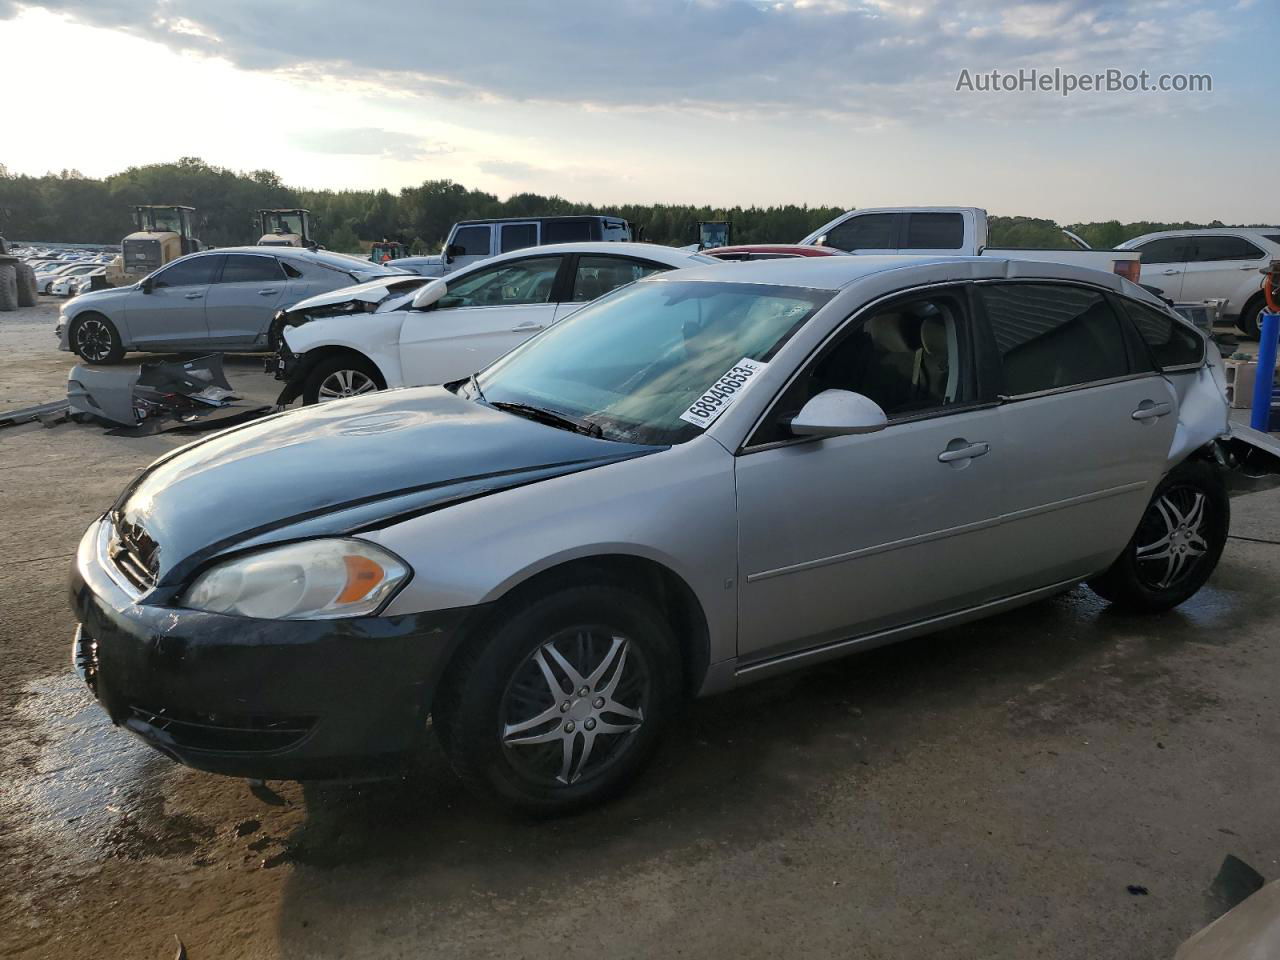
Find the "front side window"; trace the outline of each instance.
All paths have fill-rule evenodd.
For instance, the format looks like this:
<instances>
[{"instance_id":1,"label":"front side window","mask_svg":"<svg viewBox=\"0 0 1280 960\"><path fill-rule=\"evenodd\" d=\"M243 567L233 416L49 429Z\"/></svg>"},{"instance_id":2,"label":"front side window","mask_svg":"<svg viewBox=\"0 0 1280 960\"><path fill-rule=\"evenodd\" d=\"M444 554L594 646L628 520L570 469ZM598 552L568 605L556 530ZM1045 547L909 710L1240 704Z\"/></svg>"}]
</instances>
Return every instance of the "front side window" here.
<instances>
[{"instance_id":1,"label":"front side window","mask_svg":"<svg viewBox=\"0 0 1280 960\"><path fill-rule=\"evenodd\" d=\"M545 303L549 302L556 276L562 260L560 256L527 259L478 270L454 281L449 281L447 294L438 302L439 308L502 306Z\"/></svg>"},{"instance_id":2,"label":"front side window","mask_svg":"<svg viewBox=\"0 0 1280 960\"><path fill-rule=\"evenodd\" d=\"M1047 283L978 284L989 324L1003 367L1003 394L1014 396L1047 391L1125 376L1130 372L1122 328L1106 298L1099 292L1082 287Z\"/></svg>"},{"instance_id":3,"label":"front side window","mask_svg":"<svg viewBox=\"0 0 1280 960\"><path fill-rule=\"evenodd\" d=\"M229 254L223 269L220 280L221 283L260 283L283 280L283 275L277 261L273 257Z\"/></svg>"},{"instance_id":4,"label":"front side window","mask_svg":"<svg viewBox=\"0 0 1280 960\"><path fill-rule=\"evenodd\" d=\"M1185 262L1187 258L1187 239L1183 237L1163 238L1150 241L1135 248L1141 255L1141 264L1160 264Z\"/></svg>"},{"instance_id":5,"label":"front side window","mask_svg":"<svg viewBox=\"0 0 1280 960\"><path fill-rule=\"evenodd\" d=\"M959 249L963 246L964 230L963 216L958 213L913 213L908 215L906 236L901 248L908 249Z\"/></svg>"},{"instance_id":6,"label":"front side window","mask_svg":"<svg viewBox=\"0 0 1280 960\"><path fill-rule=\"evenodd\" d=\"M831 297L831 292L760 284L656 280L639 281L581 309L511 353L480 375L480 384L487 402L523 404L554 412L599 429L605 438L652 444L680 443L697 436L703 428L680 418L692 405L744 359L767 362L778 348Z\"/></svg>"},{"instance_id":7,"label":"front side window","mask_svg":"<svg viewBox=\"0 0 1280 960\"><path fill-rule=\"evenodd\" d=\"M222 260L222 256L197 256L176 261L155 275L152 285L155 288L174 287L207 284L211 282L218 264Z\"/></svg>"},{"instance_id":8,"label":"front side window","mask_svg":"<svg viewBox=\"0 0 1280 960\"><path fill-rule=\"evenodd\" d=\"M491 228L487 225L477 225L475 226L461 227L455 233L450 244L463 248L459 255L466 256L480 256L487 257L491 255L490 244Z\"/></svg>"},{"instance_id":9,"label":"front side window","mask_svg":"<svg viewBox=\"0 0 1280 960\"><path fill-rule=\"evenodd\" d=\"M1205 349L1204 338L1179 321L1151 307L1128 300L1121 300L1122 307L1149 348L1155 361L1162 368L1198 365L1203 361Z\"/></svg>"},{"instance_id":10,"label":"front side window","mask_svg":"<svg viewBox=\"0 0 1280 960\"><path fill-rule=\"evenodd\" d=\"M538 239L538 227L536 223L522 223L520 224L503 224L500 229L500 252L509 252L537 245Z\"/></svg>"},{"instance_id":11,"label":"front side window","mask_svg":"<svg viewBox=\"0 0 1280 960\"><path fill-rule=\"evenodd\" d=\"M896 238L897 214L867 214L853 216L830 230L826 236L825 245L848 252L861 249L896 249Z\"/></svg>"},{"instance_id":12,"label":"front side window","mask_svg":"<svg viewBox=\"0 0 1280 960\"><path fill-rule=\"evenodd\" d=\"M1233 260L1255 260L1264 256L1263 251L1251 243L1241 237L1221 235L1207 235L1190 238L1190 253L1188 260L1192 262L1209 262Z\"/></svg>"},{"instance_id":13,"label":"front side window","mask_svg":"<svg viewBox=\"0 0 1280 960\"><path fill-rule=\"evenodd\" d=\"M649 275L669 269L663 266L619 257L583 255L579 257L570 298L570 302L587 302L598 298L622 285L633 282Z\"/></svg>"}]
</instances>

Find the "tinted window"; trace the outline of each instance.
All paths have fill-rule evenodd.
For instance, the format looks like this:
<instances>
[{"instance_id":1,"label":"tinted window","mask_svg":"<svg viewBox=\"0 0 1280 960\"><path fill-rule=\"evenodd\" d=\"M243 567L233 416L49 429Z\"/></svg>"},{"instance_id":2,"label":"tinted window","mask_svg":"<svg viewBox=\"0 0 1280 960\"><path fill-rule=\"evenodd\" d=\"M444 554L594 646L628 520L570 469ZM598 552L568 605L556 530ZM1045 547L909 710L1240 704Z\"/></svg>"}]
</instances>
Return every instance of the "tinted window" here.
<instances>
[{"instance_id":1,"label":"tinted window","mask_svg":"<svg viewBox=\"0 0 1280 960\"><path fill-rule=\"evenodd\" d=\"M1183 262L1187 259L1186 255L1187 239L1182 237L1157 239L1134 248L1142 254L1141 263L1146 264L1157 264Z\"/></svg>"},{"instance_id":2,"label":"tinted window","mask_svg":"<svg viewBox=\"0 0 1280 960\"><path fill-rule=\"evenodd\" d=\"M1239 237L1221 235L1190 237L1190 255L1188 259L1192 262L1208 262L1230 260L1254 260L1262 257L1263 253L1258 247Z\"/></svg>"},{"instance_id":3,"label":"tinted window","mask_svg":"<svg viewBox=\"0 0 1280 960\"><path fill-rule=\"evenodd\" d=\"M862 249L896 249L895 233L898 214L868 214L851 217L828 232L824 245L847 251Z\"/></svg>"},{"instance_id":4,"label":"tinted window","mask_svg":"<svg viewBox=\"0 0 1280 960\"><path fill-rule=\"evenodd\" d=\"M551 221L543 223L543 233L546 243L550 244L555 243L588 241L592 239L592 221Z\"/></svg>"},{"instance_id":5,"label":"tinted window","mask_svg":"<svg viewBox=\"0 0 1280 960\"><path fill-rule=\"evenodd\" d=\"M1128 300L1122 300L1123 308L1149 348L1154 359L1163 368L1202 363L1204 356L1204 340L1199 335L1171 317L1150 307Z\"/></svg>"},{"instance_id":6,"label":"tinted window","mask_svg":"<svg viewBox=\"0 0 1280 960\"><path fill-rule=\"evenodd\" d=\"M1084 288L1050 284L1025 283L980 285L989 324L1002 361L1005 394L1013 396L1044 391L1123 376L1130 372L1121 328L1104 295Z\"/></svg>"},{"instance_id":7,"label":"tinted window","mask_svg":"<svg viewBox=\"0 0 1280 960\"><path fill-rule=\"evenodd\" d=\"M228 254L220 279L220 283L229 283L246 282L259 283L282 280L283 275L277 261L271 257Z\"/></svg>"},{"instance_id":8,"label":"tinted window","mask_svg":"<svg viewBox=\"0 0 1280 960\"><path fill-rule=\"evenodd\" d=\"M222 256L198 256L177 261L155 275L153 286L157 288L206 284L211 282L217 266L223 258Z\"/></svg>"},{"instance_id":9,"label":"tinted window","mask_svg":"<svg viewBox=\"0 0 1280 960\"><path fill-rule=\"evenodd\" d=\"M1280 234L1264 234L1265 239L1273 243L1280 244Z\"/></svg>"},{"instance_id":10,"label":"tinted window","mask_svg":"<svg viewBox=\"0 0 1280 960\"><path fill-rule=\"evenodd\" d=\"M548 302L562 258L558 256L527 259L478 270L448 284L447 294L438 302L441 308L532 304Z\"/></svg>"},{"instance_id":11,"label":"tinted window","mask_svg":"<svg viewBox=\"0 0 1280 960\"><path fill-rule=\"evenodd\" d=\"M462 255L488 257L490 253L490 226L478 226L462 227L457 230L451 243L463 247Z\"/></svg>"},{"instance_id":12,"label":"tinted window","mask_svg":"<svg viewBox=\"0 0 1280 960\"><path fill-rule=\"evenodd\" d=\"M660 265L622 258L606 256L580 256L570 297L571 302L586 302L597 298L623 285L648 275L670 269Z\"/></svg>"},{"instance_id":13,"label":"tinted window","mask_svg":"<svg viewBox=\"0 0 1280 960\"><path fill-rule=\"evenodd\" d=\"M907 235L902 245L903 249L960 249L963 243L964 229L962 214L954 213L913 213L908 216L907 225Z\"/></svg>"},{"instance_id":14,"label":"tinted window","mask_svg":"<svg viewBox=\"0 0 1280 960\"><path fill-rule=\"evenodd\" d=\"M532 223L522 224L503 224L500 229L500 252L509 252L537 245L537 224Z\"/></svg>"}]
</instances>

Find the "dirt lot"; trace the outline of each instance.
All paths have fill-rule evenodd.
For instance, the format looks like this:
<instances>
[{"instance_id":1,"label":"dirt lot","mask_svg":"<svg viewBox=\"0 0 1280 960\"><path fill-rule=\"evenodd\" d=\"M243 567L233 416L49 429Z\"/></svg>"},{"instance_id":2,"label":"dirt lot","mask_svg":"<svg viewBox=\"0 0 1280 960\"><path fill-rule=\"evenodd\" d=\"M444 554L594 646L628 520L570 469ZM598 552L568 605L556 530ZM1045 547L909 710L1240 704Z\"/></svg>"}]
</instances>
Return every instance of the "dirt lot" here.
<instances>
[{"instance_id":1,"label":"dirt lot","mask_svg":"<svg viewBox=\"0 0 1280 960\"><path fill-rule=\"evenodd\" d=\"M404 782L356 786L276 784L264 801L242 782L183 770L109 726L68 666L73 623L63 592L70 556L85 525L147 461L179 440L110 438L91 426L0 430L0 863L0 955L27 958L170 958L182 938L192 958L582 957L1163 958L1215 913L1205 891L1225 854L1234 852L1272 879L1280 875L1277 681L1280 677L1280 494L1236 499L1232 539L1212 583L1181 610L1152 619L1113 615L1084 588L997 619L877 651L691 706L687 720L634 791L608 808L556 823L524 823L472 802L433 754ZM71 358L55 351L52 306L0 315L0 409L60 397ZM277 386L248 358L228 361L232 379L254 401L269 401Z\"/></svg>"}]
</instances>

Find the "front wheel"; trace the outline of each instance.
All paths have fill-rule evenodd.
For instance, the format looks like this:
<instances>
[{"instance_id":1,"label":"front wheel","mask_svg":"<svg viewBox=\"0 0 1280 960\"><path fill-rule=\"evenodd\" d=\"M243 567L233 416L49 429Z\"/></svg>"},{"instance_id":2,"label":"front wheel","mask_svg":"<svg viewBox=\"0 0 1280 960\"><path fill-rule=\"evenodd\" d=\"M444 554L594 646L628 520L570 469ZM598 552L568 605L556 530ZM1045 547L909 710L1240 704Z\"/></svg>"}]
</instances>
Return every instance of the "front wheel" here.
<instances>
[{"instance_id":1,"label":"front wheel","mask_svg":"<svg viewBox=\"0 0 1280 960\"><path fill-rule=\"evenodd\" d=\"M644 768L679 701L681 662L671 630L647 602L623 588L603 585L569 588L540 598L514 611L476 641L449 672L438 694L433 715L444 751L461 779L476 792L537 815L559 815L598 803L625 787Z\"/></svg>"},{"instance_id":2,"label":"front wheel","mask_svg":"<svg viewBox=\"0 0 1280 960\"><path fill-rule=\"evenodd\" d=\"M303 388L303 404L309 405L361 395L383 389L385 385L377 369L370 361L356 354L342 354L320 362L308 375Z\"/></svg>"},{"instance_id":3,"label":"front wheel","mask_svg":"<svg viewBox=\"0 0 1280 960\"><path fill-rule=\"evenodd\" d=\"M1230 502L1222 478L1214 466L1202 460L1182 463L1162 479L1127 548L1106 572L1087 583L1098 595L1120 607L1138 612L1159 612L1175 607L1196 593L1215 569L1226 543L1230 516Z\"/></svg>"},{"instance_id":4,"label":"front wheel","mask_svg":"<svg viewBox=\"0 0 1280 960\"><path fill-rule=\"evenodd\" d=\"M1237 319L1237 327L1246 338L1256 340L1260 339L1261 333L1261 318L1266 305L1264 296L1258 295L1249 301Z\"/></svg>"},{"instance_id":5,"label":"front wheel","mask_svg":"<svg viewBox=\"0 0 1280 960\"><path fill-rule=\"evenodd\" d=\"M90 314L75 318L69 331L69 341L74 352L84 361L96 364L115 363L124 357L125 351L118 332L110 320L96 314Z\"/></svg>"}]
</instances>

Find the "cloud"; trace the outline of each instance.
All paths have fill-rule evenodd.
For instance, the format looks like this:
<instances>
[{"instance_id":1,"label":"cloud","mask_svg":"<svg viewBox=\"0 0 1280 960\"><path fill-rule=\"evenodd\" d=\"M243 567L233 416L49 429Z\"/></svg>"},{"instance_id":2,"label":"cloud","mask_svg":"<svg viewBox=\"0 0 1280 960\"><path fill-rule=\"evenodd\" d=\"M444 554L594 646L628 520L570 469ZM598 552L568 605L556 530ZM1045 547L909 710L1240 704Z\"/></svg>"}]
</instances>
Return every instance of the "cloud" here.
<instances>
[{"instance_id":1,"label":"cloud","mask_svg":"<svg viewBox=\"0 0 1280 960\"><path fill-rule=\"evenodd\" d=\"M970 0L961 8L944 0L564 0L516 3L498 0L443 4L396 4L381 11L350 0L217 0L49 0L41 5L81 21L138 34L180 50L221 57L244 69L318 71L334 78L382 83L400 95L546 102L612 109L672 109L763 112L800 111L879 122L906 122L947 112L959 71L1034 66L1089 71L1105 68L1187 70L1202 62L1207 46L1227 33L1219 0L1034 0L1013 4L996 0Z\"/></svg>"},{"instance_id":2,"label":"cloud","mask_svg":"<svg viewBox=\"0 0 1280 960\"><path fill-rule=\"evenodd\" d=\"M296 134L291 138L294 145L313 153L345 155L380 156L390 160L413 161L449 153L453 150L446 145L406 133L370 127L366 128L328 128Z\"/></svg>"}]
</instances>

